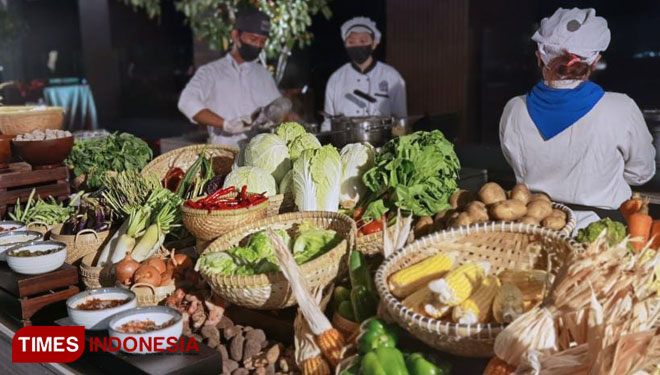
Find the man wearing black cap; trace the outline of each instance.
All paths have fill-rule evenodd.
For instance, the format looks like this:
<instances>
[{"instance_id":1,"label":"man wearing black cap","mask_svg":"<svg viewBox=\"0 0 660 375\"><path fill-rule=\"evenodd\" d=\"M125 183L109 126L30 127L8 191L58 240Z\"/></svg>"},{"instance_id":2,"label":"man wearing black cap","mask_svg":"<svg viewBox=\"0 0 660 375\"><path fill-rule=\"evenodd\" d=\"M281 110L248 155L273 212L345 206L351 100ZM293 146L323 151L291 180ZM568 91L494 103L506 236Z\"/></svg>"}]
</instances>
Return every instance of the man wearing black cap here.
<instances>
[{"instance_id":1,"label":"man wearing black cap","mask_svg":"<svg viewBox=\"0 0 660 375\"><path fill-rule=\"evenodd\" d=\"M264 107L281 96L272 76L263 65L255 62L265 45L270 29L270 22L268 16L254 8L239 12L234 29L231 33L233 48L227 55L220 59L200 67L182 92L178 105L179 110L193 122L207 126L210 143L238 146L238 142L247 138L246 132L250 129L245 125L252 122L250 116L258 109Z\"/></svg>"}]
</instances>

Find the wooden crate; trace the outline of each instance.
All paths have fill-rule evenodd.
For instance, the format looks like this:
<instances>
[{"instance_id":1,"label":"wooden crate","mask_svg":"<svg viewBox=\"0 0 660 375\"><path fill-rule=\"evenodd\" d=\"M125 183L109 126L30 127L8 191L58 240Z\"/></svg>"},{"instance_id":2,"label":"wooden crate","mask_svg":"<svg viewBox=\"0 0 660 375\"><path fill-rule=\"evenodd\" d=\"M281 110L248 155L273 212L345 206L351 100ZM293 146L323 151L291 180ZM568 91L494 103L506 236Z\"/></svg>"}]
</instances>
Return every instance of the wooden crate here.
<instances>
[{"instance_id":1,"label":"wooden crate","mask_svg":"<svg viewBox=\"0 0 660 375\"><path fill-rule=\"evenodd\" d=\"M36 195L45 198L52 196L59 200L63 200L70 194L69 177L68 169L64 166L50 169L33 170L29 164L25 163L12 163L8 170L0 174L0 216L4 217L8 206L14 205L19 198L22 203L27 200L32 190L36 188Z\"/></svg>"}]
</instances>

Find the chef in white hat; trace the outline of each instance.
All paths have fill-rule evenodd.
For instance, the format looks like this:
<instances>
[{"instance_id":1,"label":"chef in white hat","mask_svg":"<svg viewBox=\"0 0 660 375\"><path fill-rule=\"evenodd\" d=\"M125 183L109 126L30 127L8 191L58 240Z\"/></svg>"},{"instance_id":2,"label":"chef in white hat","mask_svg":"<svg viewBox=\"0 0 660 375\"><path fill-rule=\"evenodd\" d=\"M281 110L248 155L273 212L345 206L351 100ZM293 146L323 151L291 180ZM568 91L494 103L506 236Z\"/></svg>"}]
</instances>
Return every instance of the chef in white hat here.
<instances>
[{"instance_id":1,"label":"chef in white hat","mask_svg":"<svg viewBox=\"0 0 660 375\"><path fill-rule=\"evenodd\" d=\"M569 204L576 213L579 229L604 216L619 219L617 208L632 195L630 185L642 185L655 175L655 151L650 134L641 112L634 100L624 94L605 91L599 86L588 79L610 42L610 31L604 18L597 16L594 9L564 9L560 8L551 17L543 19L539 29L532 38L538 44L537 57L543 78L527 94L511 99L504 109L500 123L500 137L503 153L514 171L517 181L527 184L531 190L545 192L555 200Z\"/></svg>"},{"instance_id":2,"label":"chef in white hat","mask_svg":"<svg viewBox=\"0 0 660 375\"><path fill-rule=\"evenodd\" d=\"M343 115L351 117L364 116L393 116L398 118L407 117L405 82L399 73L392 67L382 62L377 61L373 56L373 52L381 40L381 34L373 20L363 17L356 17L341 25L341 34L350 62L345 64L332 74L327 84L324 111L331 115ZM322 131L330 131L330 122L326 120L323 124Z\"/></svg>"}]
</instances>

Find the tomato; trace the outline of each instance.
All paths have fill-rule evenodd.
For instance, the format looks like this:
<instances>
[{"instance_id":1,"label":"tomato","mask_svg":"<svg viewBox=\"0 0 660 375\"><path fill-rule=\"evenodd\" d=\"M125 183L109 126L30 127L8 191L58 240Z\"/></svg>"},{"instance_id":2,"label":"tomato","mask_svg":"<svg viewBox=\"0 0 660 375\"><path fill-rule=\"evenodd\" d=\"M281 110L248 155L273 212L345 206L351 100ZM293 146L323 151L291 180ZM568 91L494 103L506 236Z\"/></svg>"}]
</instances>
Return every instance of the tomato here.
<instances>
[{"instance_id":1,"label":"tomato","mask_svg":"<svg viewBox=\"0 0 660 375\"><path fill-rule=\"evenodd\" d=\"M383 216L378 220L373 220L369 223L361 227L360 231L364 234L366 235L376 233L382 231L383 221L385 216Z\"/></svg>"},{"instance_id":2,"label":"tomato","mask_svg":"<svg viewBox=\"0 0 660 375\"><path fill-rule=\"evenodd\" d=\"M361 218L364 213L366 209L365 207L360 207L356 209L355 209L352 215L352 218L356 221L357 221Z\"/></svg>"}]
</instances>

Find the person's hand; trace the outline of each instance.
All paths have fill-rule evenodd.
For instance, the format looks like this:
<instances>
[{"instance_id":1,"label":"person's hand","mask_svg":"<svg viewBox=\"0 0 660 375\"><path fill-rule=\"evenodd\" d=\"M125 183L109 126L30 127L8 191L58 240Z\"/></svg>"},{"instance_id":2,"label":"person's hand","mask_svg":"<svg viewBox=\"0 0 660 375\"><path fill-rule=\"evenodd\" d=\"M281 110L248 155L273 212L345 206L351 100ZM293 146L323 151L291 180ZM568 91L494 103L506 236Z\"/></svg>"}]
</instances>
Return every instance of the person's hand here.
<instances>
[{"instance_id":1,"label":"person's hand","mask_svg":"<svg viewBox=\"0 0 660 375\"><path fill-rule=\"evenodd\" d=\"M224 122L223 126L223 130L228 133L233 134L239 134L245 132L249 130L250 121L249 117L240 117L230 120Z\"/></svg>"}]
</instances>

